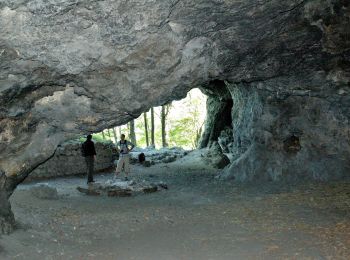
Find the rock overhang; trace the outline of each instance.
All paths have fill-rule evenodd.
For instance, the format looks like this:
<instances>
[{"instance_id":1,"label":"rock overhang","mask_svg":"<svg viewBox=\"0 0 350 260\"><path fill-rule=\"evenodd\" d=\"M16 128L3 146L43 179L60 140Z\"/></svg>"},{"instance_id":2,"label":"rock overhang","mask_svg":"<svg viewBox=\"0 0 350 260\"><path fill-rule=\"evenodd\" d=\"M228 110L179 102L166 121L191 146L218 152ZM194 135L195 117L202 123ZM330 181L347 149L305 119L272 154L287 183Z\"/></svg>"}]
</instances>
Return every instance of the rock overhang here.
<instances>
[{"instance_id":1,"label":"rock overhang","mask_svg":"<svg viewBox=\"0 0 350 260\"><path fill-rule=\"evenodd\" d=\"M145 1L91 1L67 0L57 1L0 1L1 39L0 73L2 110L2 142L5 147L2 168L17 153L26 154L26 142L31 144L29 151L45 144L45 154L37 150L38 160L65 139L84 132L92 132L127 122L152 106L164 104L171 100L181 98L193 87L204 86L216 79L225 80L236 83L243 82L255 88L281 93L291 94L329 92L334 89L348 93L349 73L346 64L349 53L349 44L345 37L348 33L349 6L346 2L316 0L297 3L293 1ZM39 136L52 137L52 145L41 141ZM21 164L28 159L25 155L19 162L13 164ZM18 139L22 128L24 135ZM5 133L13 138L5 138Z\"/></svg>"}]
</instances>

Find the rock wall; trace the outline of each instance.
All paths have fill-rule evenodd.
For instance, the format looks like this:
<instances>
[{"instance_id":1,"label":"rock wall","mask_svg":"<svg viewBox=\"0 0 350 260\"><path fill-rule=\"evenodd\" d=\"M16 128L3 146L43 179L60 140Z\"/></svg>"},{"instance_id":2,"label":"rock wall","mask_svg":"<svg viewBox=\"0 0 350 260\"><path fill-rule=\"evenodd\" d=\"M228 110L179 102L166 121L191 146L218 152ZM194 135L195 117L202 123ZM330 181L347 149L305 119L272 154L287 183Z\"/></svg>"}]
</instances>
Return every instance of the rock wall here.
<instances>
[{"instance_id":1,"label":"rock wall","mask_svg":"<svg viewBox=\"0 0 350 260\"><path fill-rule=\"evenodd\" d=\"M232 115L232 130L224 129L221 135L226 137L220 139L222 152L228 152L232 162L222 174L222 178L232 178L238 181L251 181L256 180L265 181L314 179L323 181L342 178L350 176L350 142L349 109L345 105L350 101L344 89L333 90L328 92L310 93L310 91L292 91L284 90L280 92L268 91L260 84L228 84L227 87L231 94L233 102ZM233 133L229 139L227 133Z\"/></svg>"},{"instance_id":2,"label":"rock wall","mask_svg":"<svg viewBox=\"0 0 350 260\"><path fill-rule=\"evenodd\" d=\"M70 141L65 143L58 147L54 156L49 160L45 163L41 165L32 172L28 178L28 180L37 179L58 177L61 176L68 176L86 173L86 166L84 158L81 154L81 142L77 141ZM96 152L97 154L95 164L95 170L96 172L108 169L114 166L114 162L117 157L117 150L112 142L96 142L95 145Z\"/></svg>"},{"instance_id":3,"label":"rock wall","mask_svg":"<svg viewBox=\"0 0 350 260\"><path fill-rule=\"evenodd\" d=\"M232 99L229 92L226 87L224 82L216 80L201 88L202 92L207 95L207 101L206 105L207 115L205 122L204 129L203 133L199 141L199 148L211 147L212 143L217 141L220 134L222 130L226 127L230 127L232 122L231 117L232 103Z\"/></svg>"},{"instance_id":4,"label":"rock wall","mask_svg":"<svg viewBox=\"0 0 350 260\"><path fill-rule=\"evenodd\" d=\"M0 168L8 176L25 176L53 154L59 144L83 133L96 132L109 127L122 124L136 117L151 107L184 97L189 89L200 86L222 96L220 86L208 87L212 81L225 81L240 84L260 83L265 90L277 94L285 90L293 95L299 91L320 92L343 89L345 97L339 100L344 108L349 106L347 100L350 75L349 69L350 51L349 2L344 0L313 0L297 3L293 0L256 1L252 0L218 1L211 0L197 1L184 0L180 1L166 0L145 1L141 0L120 1L108 0L102 1L88 0L37 1L1 0L0 8ZM220 133L216 130L208 134L215 137Z\"/></svg>"}]
</instances>

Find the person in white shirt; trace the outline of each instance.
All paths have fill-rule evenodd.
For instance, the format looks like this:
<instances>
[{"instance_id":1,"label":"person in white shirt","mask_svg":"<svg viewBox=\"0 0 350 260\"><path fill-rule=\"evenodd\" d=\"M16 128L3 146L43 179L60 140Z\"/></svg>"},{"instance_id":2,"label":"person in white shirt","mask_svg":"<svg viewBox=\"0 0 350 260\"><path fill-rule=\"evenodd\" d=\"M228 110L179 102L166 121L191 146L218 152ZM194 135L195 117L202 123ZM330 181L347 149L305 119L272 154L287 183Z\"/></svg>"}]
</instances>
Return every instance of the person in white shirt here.
<instances>
[{"instance_id":1,"label":"person in white shirt","mask_svg":"<svg viewBox=\"0 0 350 260\"><path fill-rule=\"evenodd\" d=\"M124 167L125 179L126 180L128 180L128 176L130 173L130 156L129 152L134 148L134 144L133 144L127 140L125 140L125 135L123 134L121 135L121 139L117 144L117 148L119 152L119 158L117 166L115 175L118 176Z\"/></svg>"}]
</instances>

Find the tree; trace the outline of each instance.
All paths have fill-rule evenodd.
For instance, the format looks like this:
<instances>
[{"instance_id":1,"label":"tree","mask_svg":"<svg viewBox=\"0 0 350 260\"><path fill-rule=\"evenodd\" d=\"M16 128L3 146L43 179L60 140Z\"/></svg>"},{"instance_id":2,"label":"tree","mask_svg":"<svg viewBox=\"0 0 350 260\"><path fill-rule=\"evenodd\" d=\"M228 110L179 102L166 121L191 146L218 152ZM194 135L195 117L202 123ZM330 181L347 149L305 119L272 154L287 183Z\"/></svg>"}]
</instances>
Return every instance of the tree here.
<instances>
[{"instance_id":1,"label":"tree","mask_svg":"<svg viewBox=\"0 0 350 260\"><path fill-rule=\"evenodd\" d=\"M154 146L155 146L155 128L154 113L154 109L152 106L151 111L151 145Z\"/></svg>"},{"instance_id":2,"label":"tree","mask_svg":"<svg viewBox=\"0 0 350 260\"><path fill-rule=\"evenodd\" d=\"M115 142L116 143L117 143L117 139L116 130L114 126L112 129L113 130L113 134Z\"/></svg>"},{"instance_id":3,"label":"tree","mask_svg":"<svg viewBox=\"0 0 350 260\"><path fill-rule=\"evenodd\" d=\"M205 118L205 105L206 97L198 89L189 93L185 99L174 102L163 107L155 107L150 109L151 115L146 112L134 121L135 140L137 136L137 145L141 147L145 147L153 144L158 147L167 146L180 146L187 149L195 149L197 146L199 137L201 136L202 129ZM130 141L132 141L132 135L130 129L131 128L130 123L118 127L115 131L118 136L122 133L127 134ZM162 108L163 110L163 128L162 125Z\"/></svg>"},{"instance_id":4,"label":"tree","mask_svg":"<svg viewBox=\"0 0 350 260\"><path fill-rule=\"evenodd\" d=\"M162 140L162 147L167 147L168 145L166 138L166 119L169 113L171 105L171 103L164 105L161 108L161 122Z\"/></svg>"},{"instance_id":5,"label":"tree","mask_svg":"<svg viewBox=\"0 0 350 260\"><path fill-rule=\"evenodd\" d=\"M197 129L196 124L195 126L194 118L190 116L184 117L173 122L169 131L169 142L171 146L181 146L181 147L185 146L189 147L193 149L197 148L198 142L199 137L200 139L201 132L201 128Z\"/></svg>"},{"instance_id":6,"label":"tree","mask_svg":"<svg viewBox=\"0 0 350 260\"><path fill-rule=\"evenodd\" d=\"M136 141L135 126L135 121L133 120L129 122L130 137L131 141L135 146L137 145Z\"/></svg>"},{"instance_id":7,"label":"tree","mask_svg":"<svg viewBox=\"0 0 350 260\"><path fill-rule=\"evenodd\" d=\"M149 146L149 142L148 129L147 113L148 112L144 112L144 121L145 135L147 148Z\"/></svg>"},{"instance_id":8,"label":"tree","mask_svg":"<svg viewBox=\"0 0 350 260\"><path fill-rule=\"evenodd\" d=\"M102 133L102 137L104 141L105 139L105 137L104 130L100 133Z\"/></svg>"},{"instance_id":9,"label":"tree","mask_svg":"<svg viewBox=\"0 0 350 260\"><path fill-rule=\"evenodd\" d=\"M107 132L109 141L110 140L111 134L110 133L110 129L108 127Z\"/></svg>"},{"instance_id":10,"label":"tree","mask_svg":"<svg viewBox=\"0 0 350 260\"><path fill-rule=\"evenodd\" d=\"M172 109L170 113L171 117L168 116L167 124L168 132L168 142L170 146L179 146L194 149L198 147L198 141L201 136L203 125L205 118L205 105L206 97L198 90L194 90L189 92L186 99L173 103L172 106L176 107L176 109Z\"/></svg>"}]
</instances>

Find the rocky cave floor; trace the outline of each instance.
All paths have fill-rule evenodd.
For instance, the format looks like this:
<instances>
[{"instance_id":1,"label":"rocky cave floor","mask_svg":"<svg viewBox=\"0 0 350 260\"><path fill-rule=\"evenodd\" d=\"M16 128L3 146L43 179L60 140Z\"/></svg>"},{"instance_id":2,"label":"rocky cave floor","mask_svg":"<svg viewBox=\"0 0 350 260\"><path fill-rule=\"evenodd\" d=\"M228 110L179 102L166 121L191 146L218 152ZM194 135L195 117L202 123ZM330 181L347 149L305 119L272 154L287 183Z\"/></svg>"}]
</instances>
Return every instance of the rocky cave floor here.
<instances>
[{"instance_id":1,"label":"rocky cave floor","mask_svg":"<svg viewBox=\"0 0 350 260\"><path fill-rule=\"evenodd\" d=\"M348 259L350 255L350 181L322 183L297 183L290 185L278 183L256 184L239 184L221 181L214 178L219 171L206 166L201 160L198 151L172 163L155 165L149 168L133 165L132 179L160 180L169 184L169 189L154 193L121 198L98 196L88 196L77 192L76 187L85 183L85 178L79 177L62 178L44 181L56 186L59 194L59 200L48 200L38 199L31 194L30 189L35 183L25 183L16 190L11 200L13 208L19 227L12 235L0 237L0 259L7 259ZM112 177L111 172L95 176L97 181L104 181Z\"/></svg>"}]
</instances>

